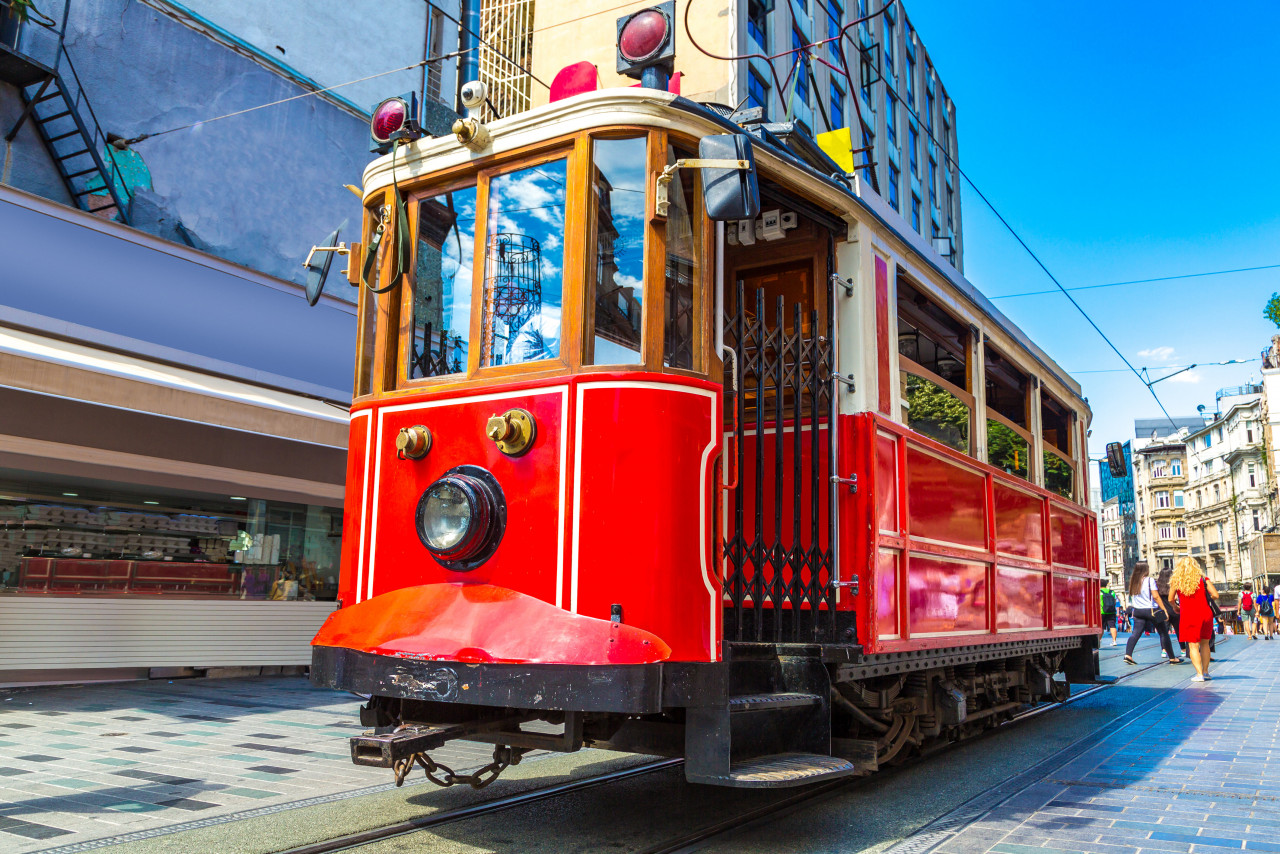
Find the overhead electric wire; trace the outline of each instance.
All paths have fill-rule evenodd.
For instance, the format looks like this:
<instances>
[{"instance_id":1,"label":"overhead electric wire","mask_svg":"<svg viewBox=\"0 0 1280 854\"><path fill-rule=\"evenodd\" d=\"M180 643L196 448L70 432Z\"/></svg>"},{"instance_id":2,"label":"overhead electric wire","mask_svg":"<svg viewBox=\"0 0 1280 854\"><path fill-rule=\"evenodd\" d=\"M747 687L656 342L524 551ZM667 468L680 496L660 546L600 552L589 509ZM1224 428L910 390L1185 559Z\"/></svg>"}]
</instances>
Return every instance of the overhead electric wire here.
<instances>
[{"instance_id":1,"label":"overhead electric wire","mask_svg":"<svg viewBox=\"0 0 1280 854\"><path fill-rule=\"evenodd\" d=\"M1175 275L1136 280L1100 284L1068 288L1069 291L1080 291L1129 285L1154 283L1193 278L1248 272L1280 268L1280 264L1271 264L1252 267L1230 269L1188 274ZM1040 295L1057 294L1057 290L1044 290L1046 291L1027 292L990 296L991 300Z\"/></svg>"},{"instance_id":2,"label":"overhead electric wire","mask_svg":"<svg viewBox=\"0 0 1280 854\"><path fill-rule=\"evenodd\" d=\"M1200 362L1187 365L1160 365L1155 367L1156 370L1187 370L1191 368L1221 366L1240 364L1246 364L1258 360L1254 358L1248 358L1211 362ZM1112 369L1073 370L1068 373L1074 374L1085 374L1108 373L1114 372L1125 373L1129 372L1127 368Z\"/></svg>"}]
</instances>

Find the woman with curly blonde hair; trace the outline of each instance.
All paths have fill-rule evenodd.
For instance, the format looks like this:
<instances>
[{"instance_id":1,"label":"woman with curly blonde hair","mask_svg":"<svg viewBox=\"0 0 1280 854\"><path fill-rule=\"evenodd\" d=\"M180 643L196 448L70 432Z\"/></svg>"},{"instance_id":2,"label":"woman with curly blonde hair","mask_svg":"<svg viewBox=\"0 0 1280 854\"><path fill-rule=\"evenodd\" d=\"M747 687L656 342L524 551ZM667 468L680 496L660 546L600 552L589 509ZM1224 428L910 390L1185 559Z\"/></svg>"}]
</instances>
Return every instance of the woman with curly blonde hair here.
<instances>
[{"instance_id":1,"label":"woman with curly blonde hair","mask_svg":"<svg viewBox=\"0 0 1280 854\"><path fill-rule=\"evenodd\" d=\"M1177 597L1180 610L1180 620L1178 632L1179 641L1187 644L1192 662L1197 672L1191 681L1202 682L1209 679L1210 645L1213 634L1213 614L1208 597L1218 599L1218 591L1203 575L1198 561L1190 557L1183 557L1178 559L1169 582L1169 588L1172 595Z\"/></svg>"}]
</instances>

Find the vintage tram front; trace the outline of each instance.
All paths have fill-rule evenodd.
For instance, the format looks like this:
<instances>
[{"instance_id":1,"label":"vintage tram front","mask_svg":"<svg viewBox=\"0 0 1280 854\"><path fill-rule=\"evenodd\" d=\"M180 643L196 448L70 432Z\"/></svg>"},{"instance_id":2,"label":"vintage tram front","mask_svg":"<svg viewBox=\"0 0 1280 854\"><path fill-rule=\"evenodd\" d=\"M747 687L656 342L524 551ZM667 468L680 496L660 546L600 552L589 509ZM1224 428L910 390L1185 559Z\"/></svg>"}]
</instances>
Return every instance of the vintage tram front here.
<instances>
[{"instance_id":1,"label":"vintage tram front","mask_svg":"<svg viewBox=\"0 0 1280 854\"><path fill-rule=\"evenodd\" d=\"M931 740L963 737L1065 687L1054 673L1085 681L1096 676L1097 578L1093 517L1074 500L1086 493L1083 450L1088 411L1077 386L875 195L825 175L823 155L793 127L738 127L715 110L642 87L585 93L503 120L397 146L365 171L367 263L353 257L350 276L360 288L357 387L352 411L339 607L314 639L313 680L369 696L352 759L405 772L454 737L496 744L494 772L530 748L570 751L589 746L684 757L690 781L737 786L789 785L872 770ZM708 135L750 160L750 176L690 163ZM727 179L749 209L743 218L724 223L725 200L705 193Z\"/></svg>"}]
</instances>

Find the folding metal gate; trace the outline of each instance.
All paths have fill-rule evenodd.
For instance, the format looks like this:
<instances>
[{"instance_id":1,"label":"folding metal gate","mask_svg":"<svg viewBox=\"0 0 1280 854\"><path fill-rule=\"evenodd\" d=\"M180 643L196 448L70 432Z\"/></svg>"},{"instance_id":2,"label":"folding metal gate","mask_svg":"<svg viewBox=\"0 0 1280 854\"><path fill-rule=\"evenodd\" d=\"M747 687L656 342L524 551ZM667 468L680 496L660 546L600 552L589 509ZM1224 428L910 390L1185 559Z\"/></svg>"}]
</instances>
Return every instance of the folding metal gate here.
<instances>
[{"instance_id":1,"label":"folding metal gate","mask_svg":"<svg viewBox=\"0 0 1280 854\"><path fill-rule=\"evenodd\" d=\"M726 319L726 343L734 352L734 364L726 364L726 431L730 438L726 461L736 485L730 492L723 556L726 562L724 639L728 641L783 643L833 643L835 639L833 568L834 516L829 505L831 476L834 471L830 431L835 425L833 383L834 345L829 312L805 311L800 304L787 305L781 296L769 307L762 289L749 296L740 281L734 306Z\"/></svg>"}]
</instances>

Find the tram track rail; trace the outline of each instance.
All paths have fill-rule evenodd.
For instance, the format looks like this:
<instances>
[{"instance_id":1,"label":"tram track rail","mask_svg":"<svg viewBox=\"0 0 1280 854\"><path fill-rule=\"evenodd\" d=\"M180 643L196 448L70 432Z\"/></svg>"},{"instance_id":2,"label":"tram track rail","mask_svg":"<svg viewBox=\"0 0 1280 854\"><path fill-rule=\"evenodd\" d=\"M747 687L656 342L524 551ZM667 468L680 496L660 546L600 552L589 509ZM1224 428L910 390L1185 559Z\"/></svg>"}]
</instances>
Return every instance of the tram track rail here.
<instances>
[{"instance_id":1,"label":"tram track rail","mask_svg":"<svg viewBox=\"0 0 1280 854\"><path fill-rule=\"evenodd\" d=\"M435 827L482 817L566 795L682 766L684 759L661 760L583 779L553 785L456 809L449 810L283 850L277 854L331 854L359 849L374 843L405 836ZM862 777L846 778L805 788L769 804L733 816L644 850L643 854L675 854L693 850L718 837L741 830L744 825L759 823L834 795L870 784L882 778L878 772ZM1111 682L1096 684L1062 701L1042 704L1017 714L1007 721L981 735L978 739L1004 732L1005 728L1060 708L1164 665L1163 662L1134 668ZM944 748L924 754L896 767L907 768L936 757ZM971 744L975 739L969 739L959 744Z\"/></svg>"}]
</instances>

